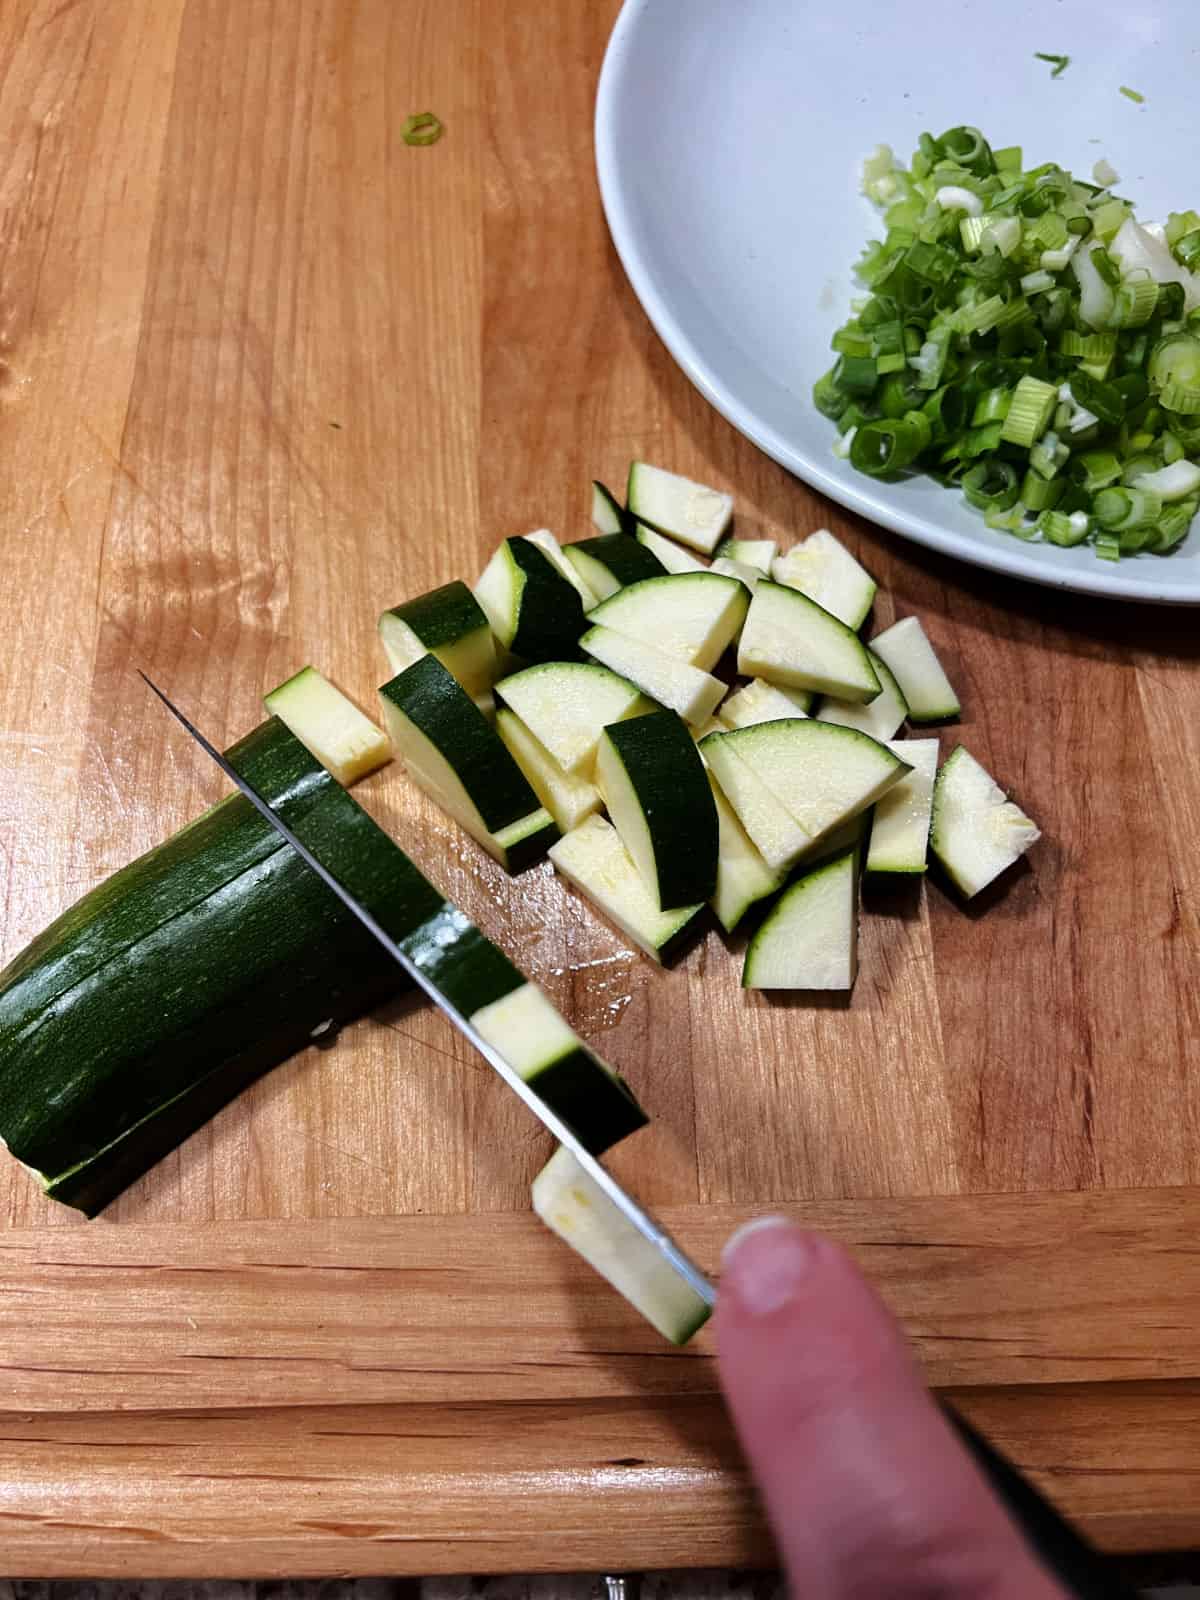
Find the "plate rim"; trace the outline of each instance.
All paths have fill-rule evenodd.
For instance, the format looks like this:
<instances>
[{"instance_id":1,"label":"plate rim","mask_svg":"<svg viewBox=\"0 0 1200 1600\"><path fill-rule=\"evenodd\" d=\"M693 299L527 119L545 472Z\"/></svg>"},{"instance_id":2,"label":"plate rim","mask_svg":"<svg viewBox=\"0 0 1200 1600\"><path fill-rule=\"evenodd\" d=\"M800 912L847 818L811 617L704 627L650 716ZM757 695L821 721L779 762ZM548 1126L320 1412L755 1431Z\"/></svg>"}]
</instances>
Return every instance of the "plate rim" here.
<instances>
[{"instance_id":1,"label":"plate rim","mask_svg":"<svg viewBox=\"0 0 1200 1600\"><path fill-rule=\"evenodd\" d=\"M870 479L844 480L799 451L720 381L705 363L681 327L640 250L620 174L617 146L618 118L615 107L625 52L641 18L655 0L624 0L605 49L597 87L593 133L597 180L608 229L624 272L648 320L685 376L730 424L789 472L842 506L915 543L970 565L1061 591L1149 604L1200 607L1200 576L1191 583L1169 586L1132 582L1117 570L1055 574L1050 564L1027 556L1017 540L1011 554L981 543L977 551L963 551L963 536L874 496Z\"/></svg>"}]
</instances>

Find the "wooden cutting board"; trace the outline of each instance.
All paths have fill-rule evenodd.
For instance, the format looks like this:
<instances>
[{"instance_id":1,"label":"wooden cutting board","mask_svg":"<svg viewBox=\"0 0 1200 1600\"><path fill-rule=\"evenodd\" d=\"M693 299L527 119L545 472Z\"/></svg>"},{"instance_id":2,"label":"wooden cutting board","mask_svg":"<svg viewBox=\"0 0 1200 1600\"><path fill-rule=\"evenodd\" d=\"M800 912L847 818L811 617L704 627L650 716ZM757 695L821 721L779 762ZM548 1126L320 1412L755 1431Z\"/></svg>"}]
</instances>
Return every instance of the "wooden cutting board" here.
<instances>
[{"instance_id":1,"label":"wooden cutting board","mask_svg":"<svg viewBox=\"0 0 1200 1600\"><path fill-rule=\"evenodd\" d=\"M881 579L878 621L918 613L964 693L963 739L1046 829L1029 865L966 913L938 887L869 893L861 974L849 1008L742 995L738 956L713 934L670 974L637 957L543 866L511 882L389 769L359 790L377 817L631 1079L654 1119L614 1164L709 1266L736 1220L781 1206L851 1242L907 1324L931 1375L1108 1548L1194 1545L1200 1505L1200 1167L1196 1089L1200 728L1196 614L1144 610L1023 587L935 558L825 504L734 434L677 373L634 301L607 240L593 177L590 111L614 1L351 0L7 0L0 15L0 486L5 609L0 639L0 937L6 959L75 897L218 797L216 775L147 701L139 666L227 740L259 721L261 692L311 660L369 706L385 669L373 632L382 606L479 567L499 537L539 526L585 535L590 478L617 483L636 454L734 491L740 526L792 539L828 524ZM541 1132L436 1015L407 1004L272 1073L90 1225L45 1201L15 1162L0 1162L0 1569L11 1575L396 1573L768 1561L771 1553L716 1395L709 1342L670 1352L527 1215L528 1183L548 1152ZM430 108L446 122L439 145L405 147L404 116Z\"/></svg>"}]
</instances>

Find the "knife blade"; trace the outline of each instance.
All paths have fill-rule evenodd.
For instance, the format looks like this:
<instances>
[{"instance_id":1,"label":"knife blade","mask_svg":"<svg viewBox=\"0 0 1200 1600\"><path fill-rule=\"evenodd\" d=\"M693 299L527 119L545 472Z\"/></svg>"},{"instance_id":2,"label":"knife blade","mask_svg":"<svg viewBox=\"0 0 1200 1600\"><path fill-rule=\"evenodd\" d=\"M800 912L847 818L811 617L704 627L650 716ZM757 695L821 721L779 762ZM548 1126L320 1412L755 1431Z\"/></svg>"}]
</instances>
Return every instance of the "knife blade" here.
<instances>
[{"instance_id":1,"label":"knife blade","mask_svg":"<svg viewBox=\"0 0 1200 1600\"><path fill-rule=\"evenodd\" d=\"M252 805L471 1044L562 1146L566 1147L583 1170L662 1259L710 1308L715 1304L715 1288L703 1271L583 1145L574 1131L554 1113L495 1048L472 1025L467 1017L443 996L418 965L296 835L275 810L171 700L140 668L139 675L158 699Z\"/></svg>"}]
</instances>

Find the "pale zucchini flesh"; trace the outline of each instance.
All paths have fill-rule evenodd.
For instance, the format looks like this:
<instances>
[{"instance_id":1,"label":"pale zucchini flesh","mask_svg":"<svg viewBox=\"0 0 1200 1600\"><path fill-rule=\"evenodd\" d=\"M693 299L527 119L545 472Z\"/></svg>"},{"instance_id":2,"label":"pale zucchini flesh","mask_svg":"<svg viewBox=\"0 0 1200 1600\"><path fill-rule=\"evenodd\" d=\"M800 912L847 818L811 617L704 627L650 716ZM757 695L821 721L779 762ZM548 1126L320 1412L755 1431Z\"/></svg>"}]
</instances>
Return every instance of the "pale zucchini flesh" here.
<instances>
[{"instance_id":1,"label":"pale zucchini flesh","mask_svg":"<svg viewBox=\"0 0 1200 1600\"><path fill-rule=\"evenodd\" d=\"M715 891L718 859L718 820L704 764L683 721L673 712L661 711L607 727L598 747L596 778L612 822L660 909L669 911L710 898Z\"/></svg>"},{"instance_id":2,"label":"pale zucchini flesh","mask_svg":"<svg viewBox=\"0 0 1200 1600\"><path fill-rule=\"evenodd\" d=\"M591 627L579 643L587 655L638 686L647 696L682 716L690 724L698 726L709 718L724 694L724 683L706 672L609 628L600 625Z\"/></svg>"},{"instance_id":3,"label":"pale zucchini flesh","mask_svg":"<svg viewBox=\"0 0 1200 1600\"><path fill-rule=\"evenodd\" d=\"M612 824L599 815L593 815L557 842L548 853L556 870L635 944L658 963L668 963L690 939L705 908L702 904L662 912Z\"/></svg>"},{"instance_id":4,"label":"pale zucchini flesh","mask_svg":"<svg viewBox=\"0 0 1200 1600\"><path fill-rule=\"evenodd\" d=\"M703 572L710 570L706 563L681 545L641 523L635 523L633 536L656 557L668 573Z\"/></svg>"},{"instance_id":5,"label":"pale zucchini flesh","mask_svg":"<svg viewBox=\"0 0 1200 1600\"><path fill-rule=\"evenodd\" d=\"M882 658L869 651L872 666L881 685L880 694L867 704L844 701L830 697L824 698L816 713L817 720L857 729L883 742L893 739L908 714L908 706L892 672Z\"/></svg>"},{"instance_id":6,"label":"pale zucchini flesh","mask_svg":"<svg viewBox=\"0 0 1200 1600\"><path fill-rule=\"evenodd\" d=\"M769 576L778 547L776 540L768 538L755 540L732 538L725 538L717 547L715 552L716 558L729 560L756 570L760 576Z\"/></svg>"},{"instance_id":7,"label":"pale zucchini flesh","mask_svg":"<svg viewBox=\"0 0 1200 1600\"><path fill-rule=\"evenodd\" d=\"M591 509L591 520L600 534L605 535L626 532L626 515L622 506L609 489L600 480L593 480L593 489Z\"/></svg>"},{"instance_id":8,"label":"pale zucchini flesh","mask_svg":"<svg viewBox=\"0 0 1200 1600\"><path fill-rule=\"evenodd\" d=\"M858 851L853 849L825 861L791 884L771 909L747 949L742 981L745 988L773 990L844 991L852 989L857 970L858 908Z\"/></svg>"},{"instance_id":9,"label":"pale zucchini flesh","mask_svg":"<svg viewBox=\"0 0 1200 1600\"><path fill-rule=\"evenodd\" d=\"M657 531L709 555L723 536L731 520L733 507L732 497L682 476L636 460L630 467L627 488L627 507L631 514Z\"/></svg>"},{"instance_id":10,"label":"pale zucchini flesh","mask_svg":"<svg viewBox=\"0 0 1200 1600\"><path fill-rule=\"evenodd\" d=\"M885 662L891 671L907 703L909 719L915 723L938 721L957 716L960 710L959 700L918 618L912 616L900 620L871 641L870 650Z\"/></svg>"},{"instance_id":11,"label":"pale zucchini flesh","mask_svg":"<svg viewBox=\"0 0 1200 1600\"><path fill-rule=\"evenodd\" d=\"M583 1044L548 998L534 983L523 983L470 1014L469 1020L481 1036L577 1135L591 1153L600 1153L648 1121L621 1077Z\"/></svg>"},{"instance_id":12,"label":"pale zucchini flesh","mask_svg":"<svg viewBox=\"0 0 1200 1600\"><path fill-rule=\"evenodd\" d=\"M738 672L795 688L807 689L856 702L868 702L877 696L881 689L866 648L851 628L799 591L766 579L757 584L739 641Z\"/></svg>"},{"instance_id":13,"label":"pale zucchini flesh","mask_svg":"<svg viewBox=\"0 0 1200 1600\"><path fill-rule=\"evenodd\" d=\"M746 832L770 869L782 872L790 869L813 845L813 836L782 804L767 785L740 759L731 743L727 731L707 737L701 744L700 752Z\"/></svg>"},{"instance_id":14,"label":"pale zucchini flesh","mask_svg":"<svg viewBox=\"0 0 1200 1600\"><path fill-rule=\"evenodd\" d=\"M670 1342L683 1346L709 1318L709 1306L623 1214L567 1150L561 1146L532 1183L532 1208L544 1224L585 1260Z\"/></svg>"},{"instance_id":15,"label":"pale zucchini flesh","mask_svg":"<svg viewBox=\"0 0 1200 1600\"><path fill-rule=\"evenodd\" d=\"M280 719L308 750L344 787L386 763L391 757L391 745L385 733L314 667L307 666L263 698L267 711Z\"/></svg>"},{"instance_id":16,"label":"pale zucchini flesh","mask_svg":"<svg viewBox=\"0 0 1200 1600\"><path fill-rule=\"evenodd\" d=\"M562 577L566 579L578 592L584 611L590 610L597 602L597 598L573 564L566 559L559 541L549 529L539 529L523 536L540 549Z\"/></svg>"},{"instance_id":17,"label":"pale zucchini flesh","mask_svg":"<svg viewBox=\"0 0 1200 1600\"><path fill-rule=\"evenodd\" d=\"M472 696L487 693L496 676L498 665L493 634L486 614L467 584L456 580L384 612L378 621L379 634L393 674L400 673L427 653L433 653Z\"/></svg>"},{"instance_id":18,"label":"pale zucchini flesh","mask_svg":"<svg viewBox=\"0 0 1200 1600\"><path fill-rule=\"evenodd\" d=\"M772 563L771 572L776 581L795 588L804 593L851 628L857 630L868 615L877 590L876 582L839 540L828 530L820 529Z\"/></svg>"},{"instance_id":19,"label":"pale zucchini flesh","mask_svg":"<svg viewBox=\"0 0 1200 1600\"><path fill-rule=\"evenodd\" d=\"M709 777L718 819L718 859L716 887L709 903L726 933L732 932L752 905L776 891L783 880L783 872L769 867L743 827L735 812L710 771Z\"/></svg>"},{"instance_id":20,"label":"pale zucchini flesh","mask_svg":"<svg viewBox=\"0 0 1200 1600\"><path fill-rule=\"evenodd\" d=\"M636 684L595 662L556 662L539 664L501 680L495 691L567 773L589 778L600 736L606 726L653 709Z\"/></svg>"},{"instance_id":21,"label":"pale zucchini flesh","mask_svg":"<svg viewBox=\"0 0 1200 1600\"><path fill-rule=\"evenodd\" d=\"M728 557L717 557L712 563L709 572L735 579L752 595L758 584L766 575L755 567Z\"/></svg>"},{"instance_id":22,"label":"pale zucchini flesh","mask_svg":"<svg viewBox=\"0 0 1200 1600\"><path fill-rule=\"evenodd\" d=\"M707 671L715 665L741 628L750 600L742 584L707 570L702 573L671 574L632 583L589 612L590 624L608 627L650 646L664 654Z\"/></svg>"},{"instance_id":23,"label":"pale zucchini flesh","mask_svg":"<svg viewBox=\"0 0 1200 1600\"><path fill-rule=\"evenodd\" d=\"M568 832L587 817L600 809L601 797L597 788L587 779L565 771L515 713L505 708L499 708L496 717L497 732L521 769L541 803L550 813L561 832Z\"/></svg>"},{"instance_id":24,"label":"pale zucchini flesh","mask_svg":"<svg viewBox=\"0 0 1200 1600\"><path fill-rule=\"evenodd\" d=\"M806 716L812 697L804 691L786 690L761 679L754 679L748 684L732 692L718 708L719 720L730 729L757 725L761 723Z\"/></svg>"},{"instance_id":25,"label":"pale zucchini flesh","mask_svg":"<svg viewBox=\"0 0 1200 1600\"><path fill-rule=\"evenodd\" d=\"M921 874L926 870L934 782L937 768L939 741L934 738L893 741L888 747L913 769L883 795L874 807L866 865L868 872Z\"/></svg>"},{"instance_id":26,"label":"pale zucchini flesh","mask_svg":"<svg viewBox=\"0 0 1200 1600\"><path fill-rule=\"evenodd\" d=\"M790 719L735 730L724 736L725 742L815 841L874 803L909 770L907 764L888 747L858 731L810 719Z\"/></svg>"},{"instance_id":27,"label":"pale zucchini flesh","mask_svg":"<svg viewBox=\"0 0 1200 1600\"><path fill-rule=\"evenodd\" d=\"M935 781L930 841L933 852L965 898L972 898L1020 858L1041 837L1037 825L1004 793L984 767L960 745L945 761Z\"/></svg>"}]
</instances>

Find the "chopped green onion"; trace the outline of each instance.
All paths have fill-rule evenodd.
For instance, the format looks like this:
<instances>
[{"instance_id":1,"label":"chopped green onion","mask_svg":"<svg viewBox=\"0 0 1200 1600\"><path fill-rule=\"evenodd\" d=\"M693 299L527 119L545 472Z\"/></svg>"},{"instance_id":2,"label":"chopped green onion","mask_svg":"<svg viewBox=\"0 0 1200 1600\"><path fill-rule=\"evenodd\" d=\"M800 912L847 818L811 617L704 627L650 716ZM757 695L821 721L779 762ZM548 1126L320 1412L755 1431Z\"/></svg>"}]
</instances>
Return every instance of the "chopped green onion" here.
<instances>
[{"instance_id":1,"label":"chopped green onion","mask_svg":"<svg viewBox=\"0 0 1200 1600\"><path fill-rule=\"evenodd\" d=\"M1137 488L1112 487L1101 490L1095 497L1093 504L1094 514L1101 527L1113 532L1127 532L1155 523L1162 511L1163 503L1160 496L1153 490Z\"/></svg>"},{"instance_id":2,"label":"chopped green onion","mask_svg":"<svg viewBox=\"0 0 1200 1600\"><path fill-rule=\"evenodd\" d=\"M1039 519L1039 529L1047 540L1058 546L1069 547L1083 543L1087 539L1090 529L1090 520L1086 514L1081 512L1068 513L1049 509Z\"/></svg>"},{"instance_id":3,"label":"chopped green onion","mask_svg":"<svg viewBox=\"0 0 1200 1600\"><path fill-rule=\"evenodd\" d=\"M1121 85L1118 90L1123 96L1138 104L1144 103L1145 97L1138 91L1125 85Z\"/></svg>"},{"instance_id":4,"label":"chopped green onion","mask_svg":"<svg viewBox=\"0 0 1200 1600\"><path fill-rule=\"evenodd\" d=\"M1188 333L1172 335L1159 341L1151 352L1147 370L1150 383L1159 395L1165 409L1192 415L1200 413L1200 338Z\"/></svg>"},{"instance_id":5,"label":"chopped green onion","mask_svg":"<svg viewBox=\"0 0 1200 1600\"><path fill-rule=\"evenodd\" d=\"M863 165L863 189L886 216L886 238L868 244L856 270L866 289L832 342L837 362L813 387L814 406L838 428L840 453L870 476L920 469L962 492L992 527L1052 544L1090 544L1103 559L1175 548L1200 508L1200 281L1200 211L1172 212L1164 229L1139 226L1127 201L1111 194L1118 174L1101 160L1086 182L1052 162L1025 171L1018 147L993 152L980 130L966 126L923 137L907 168L882 145Z\"/></svg>"},{"instance_id":6,"label":"chopped green onion","mask_svg":"<svg viewBox=\"0 0 1200 1600\"><path fill-rule=\"evenodd\" d=\"M1046 429L1057 405L1058 392L1055 386L1027 374L1020 379L1006 413L1001 440L1026 448L1031 447Z\"/></svg>"},{"instance_id":7,"label":"chopped green onion","mask_svg":"<svg viewBox=\"0 0 1200 1600\"><path fill-rule=\"evenodd\" d=\"M1071 477L1091 494L1101 489L1120 482L1122 468L1121 460L1114 452L1106 450L1084 452L1072 458L1070 469Z\"/></svg>"},{"instance_id":8,"label":"chopped green onion","mask_svg":"<svg viewBox=\"0 0 1200 1600\"><path fill-rule=\"evenodd\" d=\"M444 126L436 115L431 112L424 112L408 116L402 127L402 138L408 146L425 146L435 144L444 134Z\"/></svg>"},{"instance_id":9,"label":"chopped green onion","mask_svg":"<svg viewBox=\"0 0 1200 1600\"><path fill-rule=\"evenodd\" d=\"M856 431L850 450L851 465L870 476L876 477L902 470L910 465L930 442L932 431L928 418L919 412L911 412L905 418L879 420L865 423Z\"/></svg>"},{"instance_id":10,"label":"chopped green onion","mask_svg":"<svg viewBox=\"0 0 1200 1600\"><path fill-rule=\"evenodd\" d=\"M1013 506L1019 497L1020 485L1016 471L1009 462L997 459L975 464L962 479L963 495L974 508L986 511L1004 511Z\"/></svg>"},{"instance_id":11,"label":"chopped green onion","mask_svg":"<svg viewBox=\"0 0 1200 1600\"><path fill-rule=\"evenodd\" d=\"M1165 505L1189 498L1200 491L1200 465L1183 459L1178 459L1172 463L1133 479L1133 487L1154 491Z\"/></svg>"},{"instance_id":12,"label":"chopped green onion","mask_svg":"<svg viewBox=\"0 0 1200 1600\"><path fill-rule=\"evenodd\" d=\"M1069 55L1038 52L1034 52L1034 58L1052 65L1051 78L1057 78L1064 72L1069 65L1071 59Z\"/></svg>"}]
</instances>

